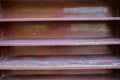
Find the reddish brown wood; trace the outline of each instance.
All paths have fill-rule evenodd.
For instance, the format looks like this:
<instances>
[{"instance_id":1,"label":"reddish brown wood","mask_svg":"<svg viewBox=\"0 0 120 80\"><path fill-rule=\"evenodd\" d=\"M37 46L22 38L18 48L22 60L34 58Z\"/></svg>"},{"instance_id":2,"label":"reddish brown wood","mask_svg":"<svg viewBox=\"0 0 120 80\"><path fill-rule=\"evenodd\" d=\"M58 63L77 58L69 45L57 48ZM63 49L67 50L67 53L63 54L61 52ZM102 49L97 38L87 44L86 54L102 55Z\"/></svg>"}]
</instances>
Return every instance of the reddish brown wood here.
<instances>
[{"instance_id":1,"label":"reddish brown wood","mask_svg":"<svg viewBox=\"0 0 120 80\"><path fill-rule=\"evenodd\" d=\"M116 36L120 38L120 28L118 27L120 24L118 21L116 24L117 27L116 30L117 28L116 32Z\"/></svg>"},{"instance_id":2,"label":"reddish brown wood","mask_svg":"<svg viewBox=\"0 0 120 80\"><path fill-rule=\"evenodd\" d=\"M1 1L0 3L0 18L4 17L3 16L3 9Z\"/></svg>"},{"instance_id":3,"label":"reddish brown wood","mask_svg":"<svg viewBox=\"0 0 120 80\"><path fill-rule=\"evenodd\" d=\"M34 46L30 47L32 46L28 47L26 46L22 46L20 47L17 46L13 47L6 47L5 55L8 56L29 56L33 55L31 56L36 55L36 56L43 55L104 55L104 54L108 55L115 54L115 47L113 46L65 46L67 47L61 46L53 46L47 47L47 46L45 47L41 46L43 47L37 46L39 47Z\"/></svg>"},{"instance_id":4,"label":"reddish brown wood","mask_svg":"<svg viewBox=\"0 0 120 80\"><path fill-rule=\"evenodd\" d=\"M21 76L17 75L19 76L7 76L2 78L1 80L29 80L27 79L32 80L97 80L95 79L100 80L118 80L120 79L115 76L111 75L68 75L58 76L60 75L56 76Z\"/></svg>"},{"instance_id":5,"label":"reddish brown wood","mask_svg":"<svg viewBox=\"0 0 120 80\"><path fill-rule=\"evenodd\" d=\"M120 80L120 59L119 55L120 49L120 30L119 26L120 16L120 1L118 0L62 0L64 1L56 0L23 0L5 0L0 2L0 71L0 80L58 80Z\"/></svg>"},{"instance_id":6,"label":"reddish brown wood","mask_svg":"<svg viewBox=\"0 0 120 80\"><path fill-rule=\"evenodd\" d=\"M21 70L15 70L5 71L5 74L14 75L74 75L83 74L87 75L90 74L109 74L113 72L113 70L104 70L106 69L102 70L97 69L93 70L23 70L25 71Z\"/></svg>"},{"instance_id":7,"label":"reddish brown wood","mask_svg":"<svg viewBox=\"0 0 120 80\"><path fill-rule=\"evenodd\" d=\"M54 38L59 39L66 39L71 38L69 39L76 38L74 39L79 38L77 39L82 38L104 38L115 37L115 33L116 27L110 23L104 22L49 22L51 23L47 22L31 22L29 23L9 23L5 25L4 30L4 35L6 39L32 39L30 38L35 39L46 39L51 38L56 39Z\"/></svg>"},{"instance_id":8,"label":"reddish brown wood","mask_svg":"<svg viewBox=\"0 0 120 80\"><path fill-rule=\"evenodd\" d=\"M0 47L0 59L2 57L3 53L3 49L4 48Z\"/></svg>"},{"instance_id":9,"label":"reddish brown wood","mask_svg":"<svg viewBox=\"0 0 120 80\"><path fill-rule=\"evenodd\" d=\"M0 39L4 39L4 27L1 26L4 26L4 23L0 23Z\"/></svg>"},{"instance_id":10,"label":"reddish brown wood","mask_svg":"<svg viewBox=\"0 0 120 80\"><path fill-rule=\"evenodd\" d=\"M67 17L69 18L74 17L72 18L78 17L76 18L81 17L109 17L113 16L113 14L111 4L106 3L102 1L98 3L93 1L93 3L92 1L90 5L89 2L75 1L70 1L68 2L44 2L40 3L36 2L26 2L28 3L20 2L6 2L4 5L5 10L4 11L4 17L9 18L39 18L37 17L44 18L67 18Z\"/></svg>"}]
</instances>

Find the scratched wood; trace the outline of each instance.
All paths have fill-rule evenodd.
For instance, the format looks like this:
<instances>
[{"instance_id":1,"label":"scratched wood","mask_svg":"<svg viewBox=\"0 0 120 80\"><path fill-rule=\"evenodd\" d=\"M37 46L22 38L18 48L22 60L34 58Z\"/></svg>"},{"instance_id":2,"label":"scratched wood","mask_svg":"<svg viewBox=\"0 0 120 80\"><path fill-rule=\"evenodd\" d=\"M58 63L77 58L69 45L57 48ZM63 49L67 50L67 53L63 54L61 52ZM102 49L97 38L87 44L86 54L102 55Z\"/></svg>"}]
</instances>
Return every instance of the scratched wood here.
<instances>
[{"instance_id":1,"label":"scratched wood","mask_svg":"<svg viewBox=\"0 0 120 80\"><path fill-rule=\"evenodd\" d=\"M29 47L23 46L19 47L16 46L12 47L8 47L4 48L6 49L5 55L8 56L26 56L41 55L104 55L104 54L108 55L115 54L115 48L112 46L75 46L77 47L73 46L69 47L70 46L63 47L65 46L61 46L47 47Z\"/></svg>"},{"instance_id":2,"label":"scratched wood","mask_svg":"<svg viewBox=\"0 0 120 80\"><path fill-rule=\"evenodd\" d=\"M41 38L41 39L54 38L58 39L59 38L63 39L70 38L70 39L75 38L107 38L114 37L115 35L115 31L116 27L110 23L104 22L69 22L71 23L67 22L49 22L51 23L47 22L35 22L21 23L17 22L19 23L9 23L5 25L4 30L5 39L23 39L32 38L36 39Z\"/></svg>"},{"instance_id":3,"label":"scratched wood","mask_svg":"<svg viewBox=\"0 0 120 80\"><path fill-rule=\"evenodd\" d=\"M89 4L89 2L85 1L87 2L81 1L72 1L62 2L58 1L60 2L44 2L40 3L36 2L25 2L27 3L21 2L6 2L4 5L5 8L4 13L5 11L4 17L9 18L27 18L31 17L36 18L34 17L39 18L46 18L53 17L51 18L56 17L54 18L61 17L103 17L114 16L114 12L112 12L112 8L111 4L109 4L103 1L97 1L99 2L94 1Z\"/></svg>"}]
</instances>

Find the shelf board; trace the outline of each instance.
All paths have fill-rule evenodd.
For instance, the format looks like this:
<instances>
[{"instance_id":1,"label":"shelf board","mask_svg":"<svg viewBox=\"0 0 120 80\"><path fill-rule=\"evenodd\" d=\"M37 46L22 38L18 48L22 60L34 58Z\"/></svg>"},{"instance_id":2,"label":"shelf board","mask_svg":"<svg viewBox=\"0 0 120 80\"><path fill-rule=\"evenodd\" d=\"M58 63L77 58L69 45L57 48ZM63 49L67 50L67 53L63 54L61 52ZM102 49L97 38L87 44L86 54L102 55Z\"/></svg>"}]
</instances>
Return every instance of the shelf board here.
<instances>
[{"instance_id":1,"label":"shelf board","mask_svg":"<svg viewBox=\"0 0 120 80\"><path fill-rule=\"evenodd\" d=\"M120 59L118 57L110 56L70 56L72 57L66 56L58 56L60 57L54 56L41 56L37 57L33 56L35 57L15 57L5 58L0 60L0 69L3 70L71 70L88 69L120 69Z\"/></svg>"},{"instance_id":2,"label":"shelf board","mask_svg":"<svg viewBox=\"0 0 120 80\"><path fill-rule=\"evenodd\" d=\"M61 75L49 76L45 76L41 75L43 76L37 75L26 75L28 76L24 75L12 75L3 77L1 80L97 80L95 79L100 80L119 80L119 78L115 76L111 75L103 75L97 74L95 75Z\"/></svg>"},{"instance_id":3,"label":"shelf board","mask_svg":"<svg viewBox=\"0 0 120 80\"><path fill-rule=\"evenodd\" d=\"M120 45L120 39L112 38L106 38L104 39L10 39L0 40L0 46L72 46L87 45Z\"/></svg>"},{"instance_id":4,"label":"shelf board","mask_svg":"<svg viewBox=\"0 0 120 80\"><path fill-rule=\"evenodd\" d=\"M83 17L81 18L2 18L1 17L0 22L20 22L33 21L119 21L120 19L120 17L95 17L97 18L89 17L84 17L86 18Z\"/></svg>"}]
</instances>

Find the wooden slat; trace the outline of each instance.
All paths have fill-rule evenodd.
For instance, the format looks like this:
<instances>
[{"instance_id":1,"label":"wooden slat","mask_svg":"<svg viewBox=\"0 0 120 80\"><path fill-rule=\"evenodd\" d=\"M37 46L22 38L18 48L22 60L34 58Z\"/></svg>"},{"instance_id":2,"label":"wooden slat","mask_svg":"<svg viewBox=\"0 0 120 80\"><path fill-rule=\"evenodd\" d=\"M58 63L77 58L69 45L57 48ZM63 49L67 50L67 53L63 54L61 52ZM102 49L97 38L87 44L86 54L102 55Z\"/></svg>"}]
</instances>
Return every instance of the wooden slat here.
<instances>
[{"instance_id":1,"label":"wooden slat","mask_svg":"<svg viewBox=\"0 0 120 80\"><path fill-rule=\"evenodd\" d=\"M4 55L7 56L30 56L37 55L35 56L46 55L102 55L106 54L107 55L113 54L115 53L116 55L115 50L115 46L108 46L104 45L103 47L103 45L101 46L97 45L99 46L43 46L45 47L41 46L16 46L6 47L5 50L6 48Z\"/></svg>"},{"instance_id":2,"label":"wooden slat","mask_svg":"<svg viewBox=\"0 0 120 80\"><path fill-rule=\"evenodd\" d=\"M4 18L0 19L0 22L22 22L35 21L120 21L120 17L105 17L107 18L103 17L99 17L95 18L96 17L92 18Z\"/></svg>"},{"instance_id":3,"label":"wooden slat","mask_svg":"<svg viewBox=\"0 0 120 80\"><path fill-rule=\"evenodd\" d=\"M4 74L11 75L71 75L84 74L109 74L113 72L114 71L110 70L105 69L107 70L96 69L94 70L14 70L4 71Z\"/></svg>"},{"instance_id":4,"label":"wooden slat","mask_svg":"<svg viewBox=\"0 0 120 80\"><path fill-rule=\"evenodd\" d=\"M17 76L12 75L14 76L6 76L1 79L2 80L97 80L95 79L100 80L119 80L119 78L115 76L111 75L69 75L59 76L61 75L55 76L31 76L33 75L27 76L23 76L15 75Z\"/></svg>"},{"instance_id":5,"label":"wooden slat","mask_svg":"<svg viewBox=\"0 0 120 80\"><path fill-rule=\"evenodd\" d=\"M120 59L116 57L110 56L75 56L77 57L73 56L70 57L66 56L57 57L51 56L45 56L47 57L42 56L40 57L17 57L9 58L1 59L0 64L0 69L3 70L72 70L87 69L120 69Z\"/></svg>"},{"instance_id":6,"label":"wooden slat","mask_svg":"<svg viewBox=\"0 0 120 80\"><path fill-rule=\"evenodd\" d=\"M33 40L35 39L31 40L30 39L28 40L22 40L24 39L20 40L13 40L7 39L9 40L5 39L7 40L0 40L0 46L72 46L87 45L119 45L120 43L120 39L108 38L106 39L50 39L42 40L44 39L38 40Z\"/></svg>"}]
</instances>

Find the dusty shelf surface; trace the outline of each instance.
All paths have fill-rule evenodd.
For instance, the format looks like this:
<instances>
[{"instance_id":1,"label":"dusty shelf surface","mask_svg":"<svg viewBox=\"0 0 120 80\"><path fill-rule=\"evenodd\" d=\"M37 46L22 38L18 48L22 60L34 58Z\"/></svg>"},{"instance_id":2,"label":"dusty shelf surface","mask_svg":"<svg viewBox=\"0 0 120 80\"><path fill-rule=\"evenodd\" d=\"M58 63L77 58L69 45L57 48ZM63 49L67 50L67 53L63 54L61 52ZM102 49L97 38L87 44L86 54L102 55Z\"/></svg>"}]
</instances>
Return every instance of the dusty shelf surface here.
<instances>
[{"instance_id":1,"label":"dusty shelf surface","mask_svg":"<svg viewBox=\"0 0 120 80\"><path fill-rule=\"evenodd\" d=\"M107 38L103 39L10 39L0 40L0 46L73 46L77 45L75 46L84 45L119 45L120 43L120 39L119 38L115 39L117 38L113 39L115 38Z\"/></svg>"},{"instance_id":2,"label":"dusty shelf surface","mask_svg":"<svg viewBox=\"0 0 120 80\"><path fill-rule=\"evenodd\" d=\"M44 56L34 57L36 56L30 57L25 57L21 56L23 57L13 57L5 58L0 60L0 69L7 70L68 70L72 69L76 70L81 69L120 69L120 59L118 57L110 56L69 56L71 57L65 56Z\"/></svg>"}]
</instances>

